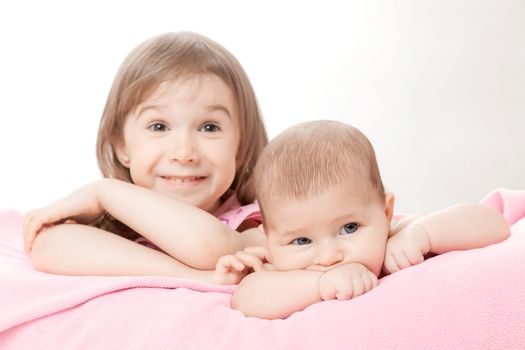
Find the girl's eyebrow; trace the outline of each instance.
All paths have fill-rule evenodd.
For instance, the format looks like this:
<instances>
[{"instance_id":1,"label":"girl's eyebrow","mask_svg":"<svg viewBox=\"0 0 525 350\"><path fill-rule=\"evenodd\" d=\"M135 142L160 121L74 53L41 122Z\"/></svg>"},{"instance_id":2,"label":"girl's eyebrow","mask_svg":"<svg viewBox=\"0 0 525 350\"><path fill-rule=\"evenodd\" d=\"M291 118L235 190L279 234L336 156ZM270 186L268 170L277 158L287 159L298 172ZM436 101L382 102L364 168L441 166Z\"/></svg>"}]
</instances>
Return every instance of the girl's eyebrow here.
<instances>
[{"instance_id":1,"label":"girl's eyebrow","mask_svg":"<svg viewBox=\"0 0 525 350\"><path fill-rule=\"evenodd\" d=\"M149 110L158 111L163 111L163 107L160 105L151 104L148 104L144 105L139 105L137 109L135 114L137 119L145 112ZM209 112L220 111L224 112L229 119L233 119L229 110L226 106L219 104L213 104L215 105L210 105L205 107L206 112Z\"/></svg>"},{"instance_id":2,"label":"girl's eyebrow","mask_svg":"<svg viewBox=\"0 0 525 350\"><path fill-rule=\"evenodd\" d=\"M232 117L229 110L226 106L219 104L214 104L206 107L206 109L210 112L217 111L221 111L225 113L228 117L228 118L232 119Z\"/></svg>"},{"instance_id":3,"label":"girl's eyebrow","mask_svg":"<svg viewBox=\"0 0 525 350\"><path fill-rule=\"evenodd\" d=\"M158 105L139 105L136 111L135 116L136 119L139 119L143 113L149 110L160 111L162 111L162 106Z\"/></svg>"}]
</instances>

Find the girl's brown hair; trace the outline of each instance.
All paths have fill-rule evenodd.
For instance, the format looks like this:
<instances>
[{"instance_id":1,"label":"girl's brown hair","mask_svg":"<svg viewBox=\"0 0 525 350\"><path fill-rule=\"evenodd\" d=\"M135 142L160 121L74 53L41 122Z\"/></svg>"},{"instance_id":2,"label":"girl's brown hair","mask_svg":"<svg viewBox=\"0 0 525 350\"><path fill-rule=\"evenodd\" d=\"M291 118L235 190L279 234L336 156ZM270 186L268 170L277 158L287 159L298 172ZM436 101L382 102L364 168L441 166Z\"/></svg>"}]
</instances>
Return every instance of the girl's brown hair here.
<instances>
[{"instance_id":1,"label":"girl's brown hair","mask_svg":"<svg viewBox=\"0 0 525 350\"><path fill-rule=\"evenodd\" d=\"M133 182L129 170L120 163L115 152L116 145L122 141L124 124L127 115L131 112L164 82L170 82L202 74L213 74L219 77L232 91L235 96L239 113L240 143L237 152L237 166L235 178L230 188L236 195L241 204L252 203L256 197L252 179L252 174L258 157L268 140L254 91L244 70L236 58L222 46L208 38L192 32L177 32L164 34L152 38L137 46L124 60L113 82L100 122L97 140L97 154L98 164L103 176Z\"/></svg>"}]
</instances>

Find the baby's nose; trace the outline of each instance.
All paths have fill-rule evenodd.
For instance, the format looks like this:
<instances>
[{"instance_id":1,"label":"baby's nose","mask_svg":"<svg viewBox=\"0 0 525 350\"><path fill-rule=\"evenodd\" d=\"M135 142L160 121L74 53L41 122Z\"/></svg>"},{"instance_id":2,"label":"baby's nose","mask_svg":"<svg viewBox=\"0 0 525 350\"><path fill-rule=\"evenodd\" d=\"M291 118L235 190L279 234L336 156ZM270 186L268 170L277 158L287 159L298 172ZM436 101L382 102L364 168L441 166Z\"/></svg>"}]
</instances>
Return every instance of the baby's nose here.
<instances>
[{"instance_id":1,"label":"baby's nose","mask_svg":"<svg viewBox=\"0 0 525 350\"><path fill-rule=\"evenodd\" d=\"M340 262L344 259L344 253L340 245L336 242L328 242L321 244L318 255L316 263L323 266L330 266L336 264Z\"/></svg>"}]
</instances>

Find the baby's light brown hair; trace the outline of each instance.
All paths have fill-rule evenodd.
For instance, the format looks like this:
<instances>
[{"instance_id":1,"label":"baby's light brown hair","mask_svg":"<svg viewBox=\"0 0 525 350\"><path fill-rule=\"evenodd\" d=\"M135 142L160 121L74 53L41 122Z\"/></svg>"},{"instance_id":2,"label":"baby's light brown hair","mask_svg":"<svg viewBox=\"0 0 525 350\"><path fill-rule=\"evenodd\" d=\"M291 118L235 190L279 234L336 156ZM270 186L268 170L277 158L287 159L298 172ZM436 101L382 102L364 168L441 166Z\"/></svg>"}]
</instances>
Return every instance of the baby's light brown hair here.
<instances>
[{"instance_id":1,"label":"baby's light brown hair","mask_svg":"<svg viewBox=\"0 0 525 350\"><path fill-rule=\"evenodd\" d=\"M270 220L269 215L271 208L280 202L291 199L298 200L333 190L346 185L367 186L366 190L373 192L382 200L386 194L382 182L374 150L367 137L357 129L347 124L341 122L325 120L320 120L297 124L286 130L271 141L262 152L255 167L254 178L256 195L261 211L266 226Z\"/></svg>"}]
</instances>

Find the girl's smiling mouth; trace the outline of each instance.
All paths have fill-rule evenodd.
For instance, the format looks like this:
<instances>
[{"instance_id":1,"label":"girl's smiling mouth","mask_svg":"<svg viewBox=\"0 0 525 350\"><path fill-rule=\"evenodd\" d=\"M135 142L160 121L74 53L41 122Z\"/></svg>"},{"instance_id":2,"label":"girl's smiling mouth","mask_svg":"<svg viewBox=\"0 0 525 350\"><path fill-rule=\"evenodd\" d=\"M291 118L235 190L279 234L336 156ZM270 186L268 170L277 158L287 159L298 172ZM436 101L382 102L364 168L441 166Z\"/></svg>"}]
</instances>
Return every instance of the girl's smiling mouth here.
<instances>
[{"instance_id":1,"label":"girl's smiling mouth","mask_svg":"<svg viewBox=\"0 0 525 350\"><path fill-rule=\"evenodd\" d=\"M200 176L160 176L164 181L171 185L190 187L195 186L199 184L204 180L206 179L206 177Z\"/></svg>"}]
</instances>

